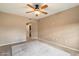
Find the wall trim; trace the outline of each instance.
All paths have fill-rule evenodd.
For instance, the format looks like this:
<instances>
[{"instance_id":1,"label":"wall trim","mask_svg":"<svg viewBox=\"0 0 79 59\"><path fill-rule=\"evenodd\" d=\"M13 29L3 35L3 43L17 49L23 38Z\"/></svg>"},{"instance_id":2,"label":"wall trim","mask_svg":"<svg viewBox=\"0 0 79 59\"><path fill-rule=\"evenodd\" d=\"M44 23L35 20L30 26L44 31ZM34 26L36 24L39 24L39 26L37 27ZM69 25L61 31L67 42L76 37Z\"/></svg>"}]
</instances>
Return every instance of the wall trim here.
<instances>
[{"instance_id":1,"label":"wall trim","mask_svg":"<svg viewBox=\"0 0 79 59\"><path fill-rule=\"evenodd\" d=\"M47 43L51 45L55 45L59 47L65 48L76 52L79 52L79 50L78 49L67 46L64 45L56 42L54 41L47 40L39 38L39 42L40 41Z\"/></svg>"}]
</instances>

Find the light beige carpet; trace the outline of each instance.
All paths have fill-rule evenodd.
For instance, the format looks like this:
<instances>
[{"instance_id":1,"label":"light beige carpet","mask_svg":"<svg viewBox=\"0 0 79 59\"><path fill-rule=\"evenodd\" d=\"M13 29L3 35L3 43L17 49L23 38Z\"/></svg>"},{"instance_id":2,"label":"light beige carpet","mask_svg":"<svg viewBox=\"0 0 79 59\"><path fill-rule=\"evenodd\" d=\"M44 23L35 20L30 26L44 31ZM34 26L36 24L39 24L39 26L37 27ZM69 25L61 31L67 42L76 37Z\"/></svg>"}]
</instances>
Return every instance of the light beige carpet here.
<instances>
[{"instance_id":1,"label":"light beige carpet","mask_svg":"<svg viewBox=\"0 0 79 59\"><path fill-rule=\"evenodd\" d=\"M17 45L12 47L12 55L15 56L70 56L70 54L62 50L51 46L42 42L35 40L37 41L31 41L23 44Z\"/></svg>"}]
</instances>

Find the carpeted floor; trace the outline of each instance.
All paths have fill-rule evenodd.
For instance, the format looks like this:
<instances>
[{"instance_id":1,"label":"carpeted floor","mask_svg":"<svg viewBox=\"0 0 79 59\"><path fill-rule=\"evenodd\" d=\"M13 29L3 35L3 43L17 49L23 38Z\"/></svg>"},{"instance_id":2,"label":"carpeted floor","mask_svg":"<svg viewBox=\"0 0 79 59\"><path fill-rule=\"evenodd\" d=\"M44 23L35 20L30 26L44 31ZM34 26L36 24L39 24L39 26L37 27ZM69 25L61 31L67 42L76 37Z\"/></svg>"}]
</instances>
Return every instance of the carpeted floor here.
<instances>
[{"instance_id":1,"label":"carpeted floor","mask_svg":"<svg viewBox=\"0 0 79 59\"><path fill-rule=\"evenodd\" d=\"M47 44L36 40L37 41L32 41L22 44L17 45L12 47L12 55L15 56L70 56L70 54L62 50L51 46Z\"/></svg>"}]
</instances>

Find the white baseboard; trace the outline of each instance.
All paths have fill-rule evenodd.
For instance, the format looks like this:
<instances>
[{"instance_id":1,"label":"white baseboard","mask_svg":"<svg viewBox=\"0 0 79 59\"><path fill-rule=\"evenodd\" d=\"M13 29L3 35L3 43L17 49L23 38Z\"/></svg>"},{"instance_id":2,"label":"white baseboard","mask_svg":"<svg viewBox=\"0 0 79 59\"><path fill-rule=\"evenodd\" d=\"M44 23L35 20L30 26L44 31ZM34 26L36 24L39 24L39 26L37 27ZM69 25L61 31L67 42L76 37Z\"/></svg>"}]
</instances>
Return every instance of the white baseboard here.
<instances>
[{"instance_id":1,"label":"white baseboard","mask_svg":"<svg viewBox=\"0 0 79 59\"><path fill-rule=\"evenodd\" d=\"M75 48L69 47L59 43L52 41L39 38L39 40L49 44L53 44L51 45L55 44L54 45L62 47L73 51L78 52L79 52L79 50Z\"/></svg>"}]
</instances>

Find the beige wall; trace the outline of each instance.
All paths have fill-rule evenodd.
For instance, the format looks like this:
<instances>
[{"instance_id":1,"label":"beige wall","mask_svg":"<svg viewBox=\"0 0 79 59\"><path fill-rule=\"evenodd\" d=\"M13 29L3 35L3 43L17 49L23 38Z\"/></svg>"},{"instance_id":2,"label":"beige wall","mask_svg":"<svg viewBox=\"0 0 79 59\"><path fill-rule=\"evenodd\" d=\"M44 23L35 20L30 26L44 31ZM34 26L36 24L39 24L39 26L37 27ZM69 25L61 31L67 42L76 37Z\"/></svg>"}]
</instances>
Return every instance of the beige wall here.
<instances>
[{"instance_id":1,"label":"beige wall","mask_svg":"<svg viewBox=\"0 0 79 59\"><path fill-rule=\"evenodd\" d=\"M37 20L32 20L32 39L38 39L38 24Z\"/></svg>"},{"instance_id":2,"label":"beige wall","mask_svg":"<svg viewBox=\"0 0 79 59\"><path fill-rule=\"evenodd\" d=\"M62 12L58 13L54 15L48 16L50 17L43 18L38 21L38 35L39 39L43 39L58 43L62 44L69 47L79 49L79 6L72 8Z\"/></svg>"},{"instance_id":3,"label":"beige wall","mask_svg":"<svg viewBox=\"0 0 79 59\"><path fill-rule=\"evenodd\" d=\"M16 15L5 13L0 12L0 46L3 45L14 43L25 41L27 40L26 37L26 22L29 20L25 17L24 17Z\"/></svg>"}]
</instances>

